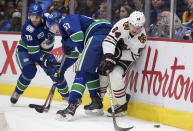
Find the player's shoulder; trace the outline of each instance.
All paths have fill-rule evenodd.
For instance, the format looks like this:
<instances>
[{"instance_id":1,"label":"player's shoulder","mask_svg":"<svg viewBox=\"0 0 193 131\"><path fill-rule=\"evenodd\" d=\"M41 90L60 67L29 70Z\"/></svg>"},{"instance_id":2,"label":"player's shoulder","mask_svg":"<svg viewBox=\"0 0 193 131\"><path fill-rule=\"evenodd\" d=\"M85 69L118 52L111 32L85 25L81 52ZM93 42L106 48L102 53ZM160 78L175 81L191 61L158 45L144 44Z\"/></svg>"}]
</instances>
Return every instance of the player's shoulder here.
<instances>
[{"instance_id":1,"label":"player's shoulder","mask_svg":"<svg viewBox=\"0 0 193 131\"><path fill-rule=\"evenodd\" d=\"M77 19L81 18L80 17L80 15L78 14L72 14L68 15L62 18L62 21L71 21Z\"/></svg>"},{"instance_id":2,"label":"player's shoulder","mask_svg":"<svg viewBox=\"0 0 193 131\"><path fill-rule=\"evenodd\" d=\"M62 18L59 22L59 26L62 27L73 25L77 25L75 24L79 23L80 19L80 15L78 14L70 14L72 15L68 15Z\"/></svg>"},{"instance_id":3,"label":"player's shoulder","mask_svg":"<svg viewBox=\"0 0 193 131\"><path fill-rule=\"evenodd\" d=\"M128 18L124 18L120 20L116 23L115 24L115 25L122 26L126 23L128 24Z\"/></svg>"},{"instance_id":4,"label":"player's shoulder","mask_svg":"<svg viewBox=\"0 0 193 131\"><path fill-rule=\"evenodd\" d=\"M119 27L120 30L129 30L129 27L128 18L124 18L120 20L116 23L115 23L114 27Z\"/></svg>"}]
</instances>

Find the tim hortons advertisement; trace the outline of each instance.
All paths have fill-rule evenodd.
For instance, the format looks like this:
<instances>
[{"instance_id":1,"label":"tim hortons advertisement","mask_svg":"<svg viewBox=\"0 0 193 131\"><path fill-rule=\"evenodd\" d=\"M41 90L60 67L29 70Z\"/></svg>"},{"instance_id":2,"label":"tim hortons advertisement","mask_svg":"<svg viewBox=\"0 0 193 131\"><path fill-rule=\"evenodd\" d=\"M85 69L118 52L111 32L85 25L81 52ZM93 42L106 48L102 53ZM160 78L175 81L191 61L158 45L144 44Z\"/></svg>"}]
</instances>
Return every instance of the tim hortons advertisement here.
<instances>
[{"instance_id":1,"label":"tim hortons advertisement","mask_svg":"<svg viewBox=\"0 0 193 131\"><path fill-rule=\"evenodd\" d=\"M136 61L130 70L129 69L125 80L127 87L127 92L131 94L132 98L132 101L140 102L141 103L155 105L169 108L193 113L193 62L192 58L193 54L192 49L193 49L193 45L192 43L164 41L149 41L145 49L142 54L141 58Z\"/></svg>"}]
</instances>

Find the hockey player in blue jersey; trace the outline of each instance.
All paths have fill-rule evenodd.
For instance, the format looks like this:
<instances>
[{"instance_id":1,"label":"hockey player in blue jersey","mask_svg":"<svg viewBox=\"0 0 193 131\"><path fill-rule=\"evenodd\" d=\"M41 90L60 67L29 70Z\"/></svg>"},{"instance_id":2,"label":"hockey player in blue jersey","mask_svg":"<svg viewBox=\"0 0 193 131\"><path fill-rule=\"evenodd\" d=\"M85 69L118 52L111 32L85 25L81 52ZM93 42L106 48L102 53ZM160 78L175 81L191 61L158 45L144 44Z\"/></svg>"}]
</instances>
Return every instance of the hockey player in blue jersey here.
<instances>
[{"instance_id":1,"label":"hockey player in blue jersey","mask_svg":"<svg viewBox=\"0 0 193 131\"><path fill-rule=\"evenodd\" d=\"M21 70L21 74L18 79L16 87L10 99L11 103L15 104L18 100L20 96L26 89L30 83L33 78L35 77L37 70L36 64L37 65L38 63L41 67L50 78L55 82L55 86L57 87L59 92L63 98L65 98L69 95L66 81L63 76L62 74L60 78L55 77L54 75L58 69L57 65L58 63L55 58L50 52L53 48L54 44L54 33L50 32L48 27L46 27L45 20L46 17L43 16L43 11L40 5L36 3L30 6L28 13L28 18L22 27L21 38L17 47L16 55L17 61Z\"/></svg>"},{"instance_id":2,"label":"hockey player in blue jersey","mask_svg":"<svg viewBox=\"0 0 193 131\"><path fill-rule=\"evenodd\" d=\"M71 88L69 99L69 104L66 109L57 111L57 116L62 119L66 119L69 120L74 115L77 108L81 103L81 99L86 87L88 88L91 99L91 103L83 108L86 110L102 109L103 105L102 106L102 101L99 96L97 92L99 87L100 87L98 74L96 73L97 67L98 67L102 57L102 42L111 29L112 25L106 20L95 20L91 18L81 15L75 14L69 15L65 17L59 18L57 12L52 12L50 16L48 17L47 21L47 25L55 32L59 30L62 37L62 46L64 53L68 56L74 56L73 52L77 49L80 54L78 60L76 71L75 79ZM69 59L66 59L66 65L72 65L73 62Z\"/></svg>"}]
</instances>

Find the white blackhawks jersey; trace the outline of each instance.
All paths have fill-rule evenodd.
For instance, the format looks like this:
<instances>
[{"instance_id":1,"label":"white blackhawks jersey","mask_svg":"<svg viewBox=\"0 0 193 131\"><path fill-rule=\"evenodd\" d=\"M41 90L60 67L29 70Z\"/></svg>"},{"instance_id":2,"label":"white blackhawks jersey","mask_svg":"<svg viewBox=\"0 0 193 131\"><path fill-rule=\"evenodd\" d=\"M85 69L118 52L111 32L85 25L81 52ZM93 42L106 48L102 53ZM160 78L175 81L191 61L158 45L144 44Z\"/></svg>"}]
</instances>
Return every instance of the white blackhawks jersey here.
<instances>
[{"instance_id":1,"label":"white blackhawks jersey","mask_svg":"<svg viewBox=\"0 0 193 131\"><path fill-rule=\"evenodd\" d=\"M102 45L103 47L103 52L104 54L109 53L113 54L115 53L115 49L122 40L122 44L123 43L121 50L122 48L122 56L120 59L120 60L135 61L140 55L140 53L144 47L145 47L147 38L146 33L144 27L140 33L134 36L130 34L129 27L128 18L124 18L117 22L113 27L110 32L104 40Z\"/></svg>"}]
</instances>

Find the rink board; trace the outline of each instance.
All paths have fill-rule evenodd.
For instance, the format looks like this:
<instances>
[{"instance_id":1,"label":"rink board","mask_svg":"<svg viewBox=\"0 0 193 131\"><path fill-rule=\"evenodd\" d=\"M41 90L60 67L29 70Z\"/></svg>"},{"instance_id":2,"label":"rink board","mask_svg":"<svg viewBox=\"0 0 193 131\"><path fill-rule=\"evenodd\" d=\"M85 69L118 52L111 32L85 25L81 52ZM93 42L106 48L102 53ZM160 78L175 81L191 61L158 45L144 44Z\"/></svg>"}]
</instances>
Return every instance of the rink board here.
<instances>
[{"instance_id":1,"label":"rink board","mask_svg":"<svg viewBox=\"0 0 193 131\"><path fill-rule=\"evenodd\" d=\"M190 130L193 130L193 104L193 86L192 82L193 78L193 62L191 58L193 55L192 51L193 47L192 41L176 41L156 39L150 39L145 49L142 53L142 56L134 65L128 72L126 76L127 92L131 94L132 97L127 114L136 117L147 120L165 124L173 126ZM0 94L9 95L13 92L16 83L20 73L20 71L15 59L15 49L20 37L18 34L0 34L0 56L1 60L0 65L0 71L2 74L0 77ZM30 86L23 95L24 97L28 97L45 99L47 95L52 84L51 80L45 75L42 69L38 67L38 70L36 76L32 81ZM53 53L59 60L62 56L60 46L60 37L57 35L55 49ZM74 66L69 69L65 75L70 86L73 80L74 74ZM85 93L84 98L83 104L88 103L88 94ZM54 98L56 100L62 100L57 92ZM105 99L105 109L110 105L107 99Z\"/></svg>"}]
</instances>

